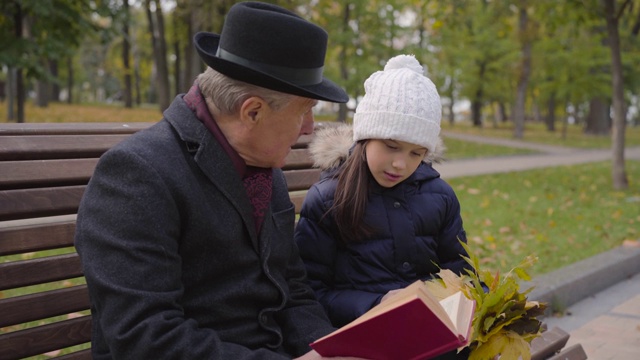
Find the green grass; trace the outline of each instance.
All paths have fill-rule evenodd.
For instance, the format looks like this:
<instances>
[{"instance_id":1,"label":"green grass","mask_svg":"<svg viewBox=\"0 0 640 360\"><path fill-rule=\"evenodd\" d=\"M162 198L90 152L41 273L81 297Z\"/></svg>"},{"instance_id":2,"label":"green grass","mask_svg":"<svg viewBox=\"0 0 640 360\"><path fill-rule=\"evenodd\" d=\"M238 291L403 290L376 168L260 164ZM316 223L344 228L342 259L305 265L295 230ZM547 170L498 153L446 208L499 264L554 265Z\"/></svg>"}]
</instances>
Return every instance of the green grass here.
<instances>
[{"instance_id":1,"label":"green grass","mask_svg":"<svg viewBox=\"0 0 640 360\"><path fill-rule=\"evenodd\" d=\"M546 273L621 245L624 240L640 240L640 161L627 161L626 168L630 184L629 191L612 191L610 166L608 162L556 167L520 172L449 179L460 200L464 224L470 244L486 268L493 271L508 271L530 254L536 255L539 260L530 271L532 276Z\"/></svg>"},{"instance_id":2,"label":"green grass","mask_svg":"<svg viewBox=\"0 0 640 360\"><path fill-rule=\"evenodd\" d=\"M119 105L93 104L75 104L71 105L64 103L50 103L48 107L44 108L34 106L32 102L25 103L25 122L30 123L44 123L83 122L155 122L163 118L159 108L146 106L132 109L126 109ZM8 122L7 117L6 100L0 103L0 123Z\"/></svg>"},{"instance_id":3,"label":"green grass","mask_svg":"<svg viewBox=\"0 0 640 360\"><path fill-rule=\"evenodd\" d=\"M536 153L536 151L525 149L478 143L464 141L451 138L444 138L444 142L446 149L444 155L447 160L470 158L475 158L499 156L518 155L522 155Z\"/></svg>"}]
</instances>

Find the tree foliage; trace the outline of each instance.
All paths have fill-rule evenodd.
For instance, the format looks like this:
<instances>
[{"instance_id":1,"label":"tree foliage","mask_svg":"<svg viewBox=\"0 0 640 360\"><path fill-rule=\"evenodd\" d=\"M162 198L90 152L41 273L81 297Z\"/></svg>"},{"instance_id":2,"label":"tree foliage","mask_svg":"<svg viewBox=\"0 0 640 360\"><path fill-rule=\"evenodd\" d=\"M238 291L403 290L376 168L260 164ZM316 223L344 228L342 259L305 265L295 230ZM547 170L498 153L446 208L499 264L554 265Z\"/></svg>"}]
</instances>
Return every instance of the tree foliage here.
<instances>
[{"instance_id":1,"label":"tree foliage","mask_svg":"<svg viewBox=\"0 0 640 360\"><path fill-rule=\"evenodd\" d=\"M440 0L426 1L410 0L305 0L266 0L292 10L325 28L330 35L324 74L346 89L352 99L347 108L341 106L339 119L346 120L363 94L363 81L375 71L381 70L388 59L402 53L414 54L425 66L426 73L436 84L448 109L450 124L455 124L454 105L469 101L470 119L478 126L483 126L496 109L504 109L504 114L514 114L517 106L525 115L524 120L537 119L541 108L547 109L547 118L557 111L566 120L569 109L575 109L576 121L586 118L585 110L593 99L602 99L606 106L613 100L611 59L602 0L538 1ZM88 100L101 100L95 95L100 87L105 99L110 99L124 87L124 62L121 57L124 42L122 0L11 0L0 3L0 30L7 35L0 38L0 65L23 70L27 78L27 88L33 87L31 79L53 78L42 60L73 58L74 86L89 92L81 95ZM156 2L163 5L164 14L167 67L171 92L169 98L187 89L204 66L193 49L192 38L197 31L220 32L227 10L239 0L174 0ZM147 1L130 1L129 43L135 93L144 102L158 102L154 95L157 66L144 8ZM637 66L640 50L640 0L617 0L619 35L625 105L636 104L640 85L640 70ZM29 37L15 38L15 14L18 9L29 30ZM526 46L530 46L530 70L527 83L522 82L525 67ZM73 74L63 67L56 79L61 82ZM528 20L525 28L519 28L523 12ZM93 50L97 56L88 55Z\"/></svg>"}]
</instances>

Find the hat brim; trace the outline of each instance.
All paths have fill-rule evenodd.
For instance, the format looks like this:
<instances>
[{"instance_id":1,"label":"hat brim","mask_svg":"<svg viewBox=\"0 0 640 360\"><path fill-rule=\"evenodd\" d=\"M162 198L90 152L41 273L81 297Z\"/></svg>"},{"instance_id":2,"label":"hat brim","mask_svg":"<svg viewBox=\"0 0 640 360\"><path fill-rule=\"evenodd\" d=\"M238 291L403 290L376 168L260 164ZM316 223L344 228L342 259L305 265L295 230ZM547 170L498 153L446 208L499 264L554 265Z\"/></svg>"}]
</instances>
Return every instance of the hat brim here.
<instances>
[{"instance_id":1,"label":"hat brim","mask_svg":"<svg viewBox=\"0 0 640 360\"><path fill-rule=\"evenodd\" d=\"M208 66L221 73L234 79L242 81L262 87L281 92L314 99L340 103L344 103L348 101L348 96L343 89L331 81L323 77L321 82L317 84L305 86L297 85L278 78L266 73L220 58L215 55L220 41L220 36L212 33L199 33L194 37L195 46L201 58Z\"/></svg>"}]
</instances>

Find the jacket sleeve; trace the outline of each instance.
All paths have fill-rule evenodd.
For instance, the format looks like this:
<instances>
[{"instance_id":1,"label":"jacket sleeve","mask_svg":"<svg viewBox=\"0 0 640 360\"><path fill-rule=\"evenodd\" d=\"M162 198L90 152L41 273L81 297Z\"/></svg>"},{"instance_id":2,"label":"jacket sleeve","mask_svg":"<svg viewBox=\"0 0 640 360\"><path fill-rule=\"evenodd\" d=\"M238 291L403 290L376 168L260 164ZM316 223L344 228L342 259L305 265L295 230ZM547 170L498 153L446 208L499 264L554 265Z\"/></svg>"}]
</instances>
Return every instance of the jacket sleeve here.
<instances>
[{"instance_id":1,"label":"jacket sleeve","mask_svg":"<svg viewBox=\"0 0 640 360\"><path fill-rule=\"evenodd\" d=\"M295 233L295 238L300 251L301 257L305 264L308 280L318 299L325 309L333 325L337 327L342 326L355 319L379 303L383 294L351 289L343 289L337 288L334 279L336 260L339 255L340 244L330 218L324 216L327 209L322 195L317 186L314 185L308 192L302 207L300 216Z\"/></svg>"},{"instance_id":2,"label":"jacket sleeve","mask_svg":"<svg viewBox=\"0 0 640 360\"><path fill-rule=\"evenodd\" d=\"M445 221L438 236L438 255L443 269L448 269L458 274L465 273L464 269L468 269L472 270L472 267L460 256L469 256L460 243L460 241L467 243L466 233L463 227L463 221L461 215L461 209L459 201L453 189L447 185L446 188L448 200L445 215Z\"/></svg>"},{"instance_id":3,"label":"jacket sleeve","mask_svg":"<svg viewBox=\"0 0 640 360\"><path fill-rule=\"evenodd\" d=\"M75 242L82 261L93 307L100 314L99 324L94 320L94 335L98 332L105 341L93 346L109 351L112 358L148 359L159 358L220 359L284 359L287 358L266 349L250 349L237 344L222 341L215 330L202 327L184 311L180 303L185 290L182 283L182 259L179 253L180 215L176 202L160 175L143 159L135 153L116 150L103 155L86 191L79 210Z\"/></svg>"}]
</instances>

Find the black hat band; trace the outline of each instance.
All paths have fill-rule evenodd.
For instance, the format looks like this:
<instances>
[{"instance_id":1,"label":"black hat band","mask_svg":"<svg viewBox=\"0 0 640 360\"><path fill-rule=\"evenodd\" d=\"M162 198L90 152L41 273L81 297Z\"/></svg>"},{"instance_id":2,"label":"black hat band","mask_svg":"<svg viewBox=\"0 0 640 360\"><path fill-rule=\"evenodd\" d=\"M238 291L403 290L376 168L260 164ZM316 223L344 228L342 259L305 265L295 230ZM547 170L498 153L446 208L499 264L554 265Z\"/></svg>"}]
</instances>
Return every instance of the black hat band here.
<instances>
[{"instance_id":1,"label":"black hat band","mask_svg":"<svg viewBox=\"0 0 640 360\"><path fill-rule=\"evenodd\" d=\"M323 66L316 68L306 68L304 69L279 66L255 62L233 54L219 47L218 48L216 54L217 57L252 69L258 71L272 75L295 85L300 86L306 86L318 84L323 81Z\"/></svg>"}]
</instances>

